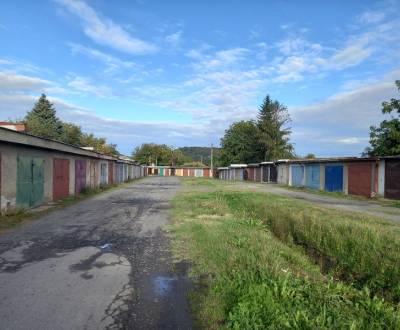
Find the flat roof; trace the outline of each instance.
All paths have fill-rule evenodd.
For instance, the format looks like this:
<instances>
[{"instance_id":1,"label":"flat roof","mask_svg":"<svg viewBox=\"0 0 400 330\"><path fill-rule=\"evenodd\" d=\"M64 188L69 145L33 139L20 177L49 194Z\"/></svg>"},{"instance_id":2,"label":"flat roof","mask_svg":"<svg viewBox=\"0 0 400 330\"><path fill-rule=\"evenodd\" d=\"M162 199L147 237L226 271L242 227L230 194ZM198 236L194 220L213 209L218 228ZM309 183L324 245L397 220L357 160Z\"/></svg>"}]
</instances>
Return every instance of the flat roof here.
<instances>
[{"instance_id":1,"label":"flat roof","mask_svg":"<svg viewBox=\"0 0 400 330\"><path fill-rule=\"evenodd\" d=\"M107 155L93 151L83 149L79 147L61 142L51 139L39 137L25 132L20 132L1 127L0 128L0 142L3 142L12 144L16 144L35 148L44 149L73 154L95 158L99 158L107 160L121 160L117 157ZM126 162L128 160L122 160Z\"/></svg>"}]
</instances>

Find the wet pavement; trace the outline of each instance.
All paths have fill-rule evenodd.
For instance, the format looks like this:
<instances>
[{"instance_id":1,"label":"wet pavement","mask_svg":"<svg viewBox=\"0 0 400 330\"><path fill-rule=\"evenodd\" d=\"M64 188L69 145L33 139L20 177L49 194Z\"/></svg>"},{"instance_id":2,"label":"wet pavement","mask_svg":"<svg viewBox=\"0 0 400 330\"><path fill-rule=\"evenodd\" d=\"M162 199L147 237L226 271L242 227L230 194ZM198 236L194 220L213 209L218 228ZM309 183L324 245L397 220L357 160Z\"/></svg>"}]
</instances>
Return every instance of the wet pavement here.
<instances>
[{"instance_id":1,"label":"wet pavement","mask_svg":"<svg viewBox=\"0 0 400 330\"><path fill-rule=\"evenodd\" d=\"M0 329L193 329L187 298L191 285L186 275L187 264L173 264L169 249L169 240L161 229L168 221L170 201L180 188L179 179L171 177L149 177L122 188L105 193L66 208L54 211L13 231L0 235Z\"/></svg>"}]
</instances>

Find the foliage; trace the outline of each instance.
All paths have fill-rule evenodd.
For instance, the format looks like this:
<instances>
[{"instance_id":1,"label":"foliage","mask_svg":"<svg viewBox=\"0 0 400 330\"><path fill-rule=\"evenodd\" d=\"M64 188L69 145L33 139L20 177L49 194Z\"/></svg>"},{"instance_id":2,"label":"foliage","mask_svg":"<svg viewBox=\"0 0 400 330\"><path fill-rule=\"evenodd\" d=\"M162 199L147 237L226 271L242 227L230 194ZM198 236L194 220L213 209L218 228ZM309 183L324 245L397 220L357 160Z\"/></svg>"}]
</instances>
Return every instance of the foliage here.
<instances>
[{"instance_id":1,"label":"foliage","mask_svg":"<svg viewBox=\"0 0 400 330\"><path fill-rule=\"evenodd\" d=\"M258 142L257 127L253 121L241 121L232 124L225 132L224 136L221 140L221 161L223 165L228 165L234 163L253 163L262 161L262 157L260 151L260 146Z\"/></svg>"},{"instance_id":2,"label":"foliage","mask_svg":"<svg viewBox=\"0 0 400 330\"><path fill-rule=\"evenodd\" d=\"M26 124L27 131L32 134L45 138L60 140L63 135L63 126L61 121L56 115L56 111L52 103L48 101L45 94L42 94L39 99L35 104L32 110L27 113L24 120Z\"/></svg>"},{"instance_id":3,"label":"foliage","mask_svg":"<svg viewBox=\"0 0 400 330\"><path fill-rule=\"evenodd\" d=\"M177 258L192 261L191 274L200 281L200 290L193 297L193 308L199 321L204 328L261 329L325 329L329 328L368 329L394 329L400 326L400 315L398 306L375 295L366 287L359 289L348 283L325 276L306 249L282 238L272 231L265 214L272 204L273 210L269 215L277 225L281 222L282 236L291 230L290 226L296 226L295 221L288 225L285 218L303 212L311 206L278 196L256 193L228 192L186 193L174 199L174 224L169 228L173 235L173 251ZM359 225L365 227L366 232L370 231L369 225L378 228L377 236L371 236L368 247L358 259L365 268L369 259L363 259L368 253L380 257L383 265L393 264L392 273L397 267L398 254L387 255L385 246L375 245L375 240L381 233L387 240L387 248L391 251L398 243L391 235L389 240L385 234L398 225L376 221L370 218ZM344 217L347 225L355 224L362 219L360 215L313 208L313 212L322 212L325 216L320 220L317 214L313 215L315 229L308 237L320 233L315 239L329 245L336 228L324 226L325 220L332 219L330 225ZM341 259L355 263L353 246L361 247L367 240L359 244L357 237L348 235L343 238L343 249L349 249L349 256L340 254ZM384 269L379 265L370 264L370 269L375 266L375 275L384 276ZM397 279L393 278L390 283L393 289L397 284ZM297 229L301 229L305 222L297 224ZM383 281L380 288L388 289ZM336 232L338 239L342 233ZM305 226L304 231L310 227Z\"/></svg>"},{"instance_id":4,"label":"foliage","mask_svg":"<svg viewBox=\"0 0 400 330\"><path fill-rule=\"evenodd\" d=\"M207 165L205 165L205 164L198 161L191 161L193 162L188 162L183 164L182 166L187 167L207 167Z\"/></svg>"},{"instance_id":5,"label":"foliage","mask_svg":"<svg viewBox=\"0 0 400 330\"><path fill-rule=\"evenodd\" d=\"M182 148L178 148L188 160L189 161L197 161L201 162L207 166L211 166L211 151L210 147L180 147ZM213 147L213 163L214 167L218 167L220 164L220 157L221 149L217 147Z\"/></svg>"},{"instance_id":6,"label":"foliage","mask_svg":"<svg viewBox=\"0 0 400 330\"><path fill-rule=\"evenodd\" d=\"M165 144L144 143L140 147L136 147L131 156L137 161L143 164L147 164L149 165L153 164L158 165L182 165L186 160L183 154L179 149L175 149Z\"/></svg>"},{"instance_id":7,"label":"foliage","mask_svg":"<svg viewBox=\"0 0 400 330\"><path fill-rule=\"evenodd\" d=\"M116 144L107 144L106 140L107 139L99 137L101 138L96 137L92 134L89 134L83 133L80 138L80 145L84 147L93 147L95 151L106 154L113 155L117 155L119 154L116 148Z\"/></svg>"},{"instance_id":8,"label":"foliage","mask_svg":"<svg viewBox=\"0 0 400 330\"><path fill-rule=\"evenodd\" d=\"M392 98L389 102L382 102L382 114L392 114L391 119L385 119L380 123L379 127L373 126L370 127L370 147L366 148L364 154L371 156L391 156L400 154L400 99L396 99ZM400 92L400 79L395 82Z\"/></svg>"},{"instance_id":9,"label":"foliage","mask_svg":"<svg viewBox=\"0 0 400 330\"><path fill-rule=\"evenodd\" d=\"M292 145L289 141L289 136L291 131L288 125L290 122L290 117L287 108L282 104L277 101L274 101L267 95L259 109L257 121L242 121L233 123L228 130L225 131L225 135L221 140L221 165L228 165L234 163L251 163L284 158L294 158L294 149Z\"/></svg>"},{"instance_id":10,"label":"foliage","mask_svg":"<svg viewBox=\"0 0 400 330\"><path fill-rule=\"evenodd\" d=\"M289 142L289 137L291 130L287 126L291 120L287 108L282 104L277 101L273 101L268 94L259 109L257 120L258 136L258 141L261 146L261 152L265 161L274 160L281 158L288 158L292 157L293 151L293 147Z\"/></svg>"},{"instance_id":11,"label":"foliage","mask_svg":"<svg viewBox=\"0 0 400 330\"><path fill-rule=\"evenodd\" d=\"M52 103L48 101L45 94L42 94L38 101L30 112L28 112L24 120L27 128L27 132L42 137L52 139L79 147L93 147L94 150L98 152L110 155L119 155L115 144L108 144L105 138L96 137L92 134L83 133L81 127L72 123L62 122L56 115L56 111Z\"/></svg>"},{"instance_id":12,"label":"foliage","mask_svg":"<svg viewBox=\"0 0 400 330\"><path fill-rule=\"evenodd\" d=\"M311 153L308 154L303 158L308 159L315 159L316 158L315 154Z\"/></svg>"},{"instance_id":13,"label":"foliage","mask_svg":"<svg viewBox=\"0 0 400 330\"><path fill-rule=\"evenodd\" d=\"M81 127L72 123L68 123L64 122L63 125L63 134L62 141L66 143L71 145L80 146L81 144L81 138L83 134Z\"/></svg>"}]
</instances>

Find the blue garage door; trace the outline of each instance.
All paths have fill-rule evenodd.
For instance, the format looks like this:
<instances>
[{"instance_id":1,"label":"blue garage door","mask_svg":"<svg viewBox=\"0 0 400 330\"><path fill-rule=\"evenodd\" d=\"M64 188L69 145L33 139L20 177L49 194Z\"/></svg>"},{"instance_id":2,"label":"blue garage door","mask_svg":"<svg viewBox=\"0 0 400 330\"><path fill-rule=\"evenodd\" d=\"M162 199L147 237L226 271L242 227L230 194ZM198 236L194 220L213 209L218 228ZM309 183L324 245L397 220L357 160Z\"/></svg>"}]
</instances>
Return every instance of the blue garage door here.
<instances>
[{"instance_id":1,"label":"blue garage door","mask_svg":"<svg viewBox=\"0 0 400 330\"><path fill-rule=\"evenodd\" d=\"M313 189L319 189L320 187L320 165L318 164L315 164L311 165L306 165L306 186Z\"/></svg>"},{"instance_id":2,"label":"blue garage door","mask_svg":"<svg viewBox=\"0 0 400 330\"><path fill-rule=\"evenodd\" d=\"M304 167L301 165L291 165L292 183L293 186L302 186L304 185L303 181L304 175Z\"/></svg>"},{"instance_id":3,"label":"blue garage door","mask_svg":"<svg viewBox=\"0 0 400 330\"><path fill-rule=\"evenodd\" d=\"M343 166L341 165L326 165L325 168L325 190L331 192L339 191L343 191Z\"/></svg>"}]
</instances>

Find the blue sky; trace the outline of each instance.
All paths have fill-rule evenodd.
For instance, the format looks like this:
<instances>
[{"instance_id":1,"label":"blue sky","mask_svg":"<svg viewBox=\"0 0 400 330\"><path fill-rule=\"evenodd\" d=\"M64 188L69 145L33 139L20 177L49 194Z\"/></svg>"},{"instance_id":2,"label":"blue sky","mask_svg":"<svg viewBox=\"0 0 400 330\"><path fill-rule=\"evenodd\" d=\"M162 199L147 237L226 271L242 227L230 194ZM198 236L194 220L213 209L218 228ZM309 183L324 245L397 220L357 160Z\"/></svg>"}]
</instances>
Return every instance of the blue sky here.
<instances>
[{"instance_id":1,"label":"blue sky","mask_svg":"<svg viewBox=\"0 0 400 330\"><path fill-rule=\"evenodd\" d=\"M378 124L384 117L380 112L381 102L398 95L393 81L400 78L400 1L394 1L183 1L139 0L133 1L77 0L32 1L12 0L0 2L0 119L22 118L43 91L55 104L60 118L80 124L84 130L108 138L109 142L117 143L121 153L130 154L134 147L145 142L166 143L175 147L217 145L226 128L234 121L255 118L259 105L267 94L285 104L291 115L292 141L298 154L314 153L319 156L359 155L368 144L369 126Z\"/></svg>"}]
</instances>

